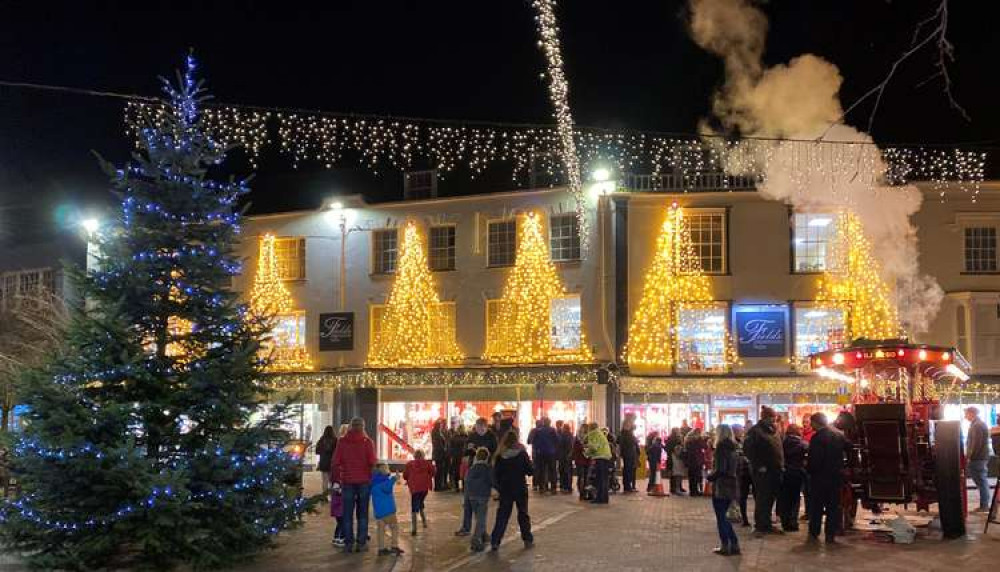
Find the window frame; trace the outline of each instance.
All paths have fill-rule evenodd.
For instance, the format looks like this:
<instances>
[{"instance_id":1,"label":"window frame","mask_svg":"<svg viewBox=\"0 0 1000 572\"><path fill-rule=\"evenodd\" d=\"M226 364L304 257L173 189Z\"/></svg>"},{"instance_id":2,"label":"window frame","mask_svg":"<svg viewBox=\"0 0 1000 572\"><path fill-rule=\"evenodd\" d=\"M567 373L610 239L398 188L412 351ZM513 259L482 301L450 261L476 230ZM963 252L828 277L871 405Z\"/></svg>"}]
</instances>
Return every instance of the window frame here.
<instances>
[{"instance_id":1,"label":"window frame","mask_svg":"<svg viewBox=\"0 0 1000 572\"><path fill-rule=\"evenodd\" d=\"M581 351L584 344L584 327L583 312L582 293L567 293L561 296L553 297L550 301L550 349L553 355L564 354L573 354ZM557 349L552 342L554 335L552 331L552 303L558 299L576 299L580 310L579 325L580 334L578 338L578 345L573 348Z\"/></svg>"},{"instance_id":2,"label":"window frame","mask_svg":"<svg viewBox=\"0 0 1000 572\"><path fill-rule=\"evenodd\" d=\"M307 277L306 268L306 259L307 255L306 238L301 236L282 236L280 237L275 237L275 245L274 250L275 262L278 268L279 279L284 282L304 281ZM297 267L297 271L294 275L290 275L285 271L293 265L292 264L285 264L282 254L284 251L279 245L292 243L296 243L295 250L297 264L293 264Z\"/></svg>"},{"instance_id":3,"label":"window frame","mask_svg":"<svg viewBox=\"0 0 1000 572\"><path fill-rule=\"evenodd\" d=\"M399 249L399 229L392 227L373 229L371 235L371 257L370 262L371 274L375 276L383 276L394 275L398 269ZM381 236L387 236L391 233L394 236L395 242L392 252L392 267L388 270L379 267L380 256L379 243ZM383 254L383 263L385 254Z\"/></svg>"},{"instance_id":4,"label":"window frame","mask_svg":"<svg viewBox=\"0 0 1000 572\"><path fill-rule=\"evenodd\" d=\"M487 219L486 228L486 268L507 268L516 265L517 249L517 217L504 217L500 218ZM510 259L509 263L496 264L492 263L492 258L493 250L491 244L491 227L496 224L511 224L513 228L511 247Z\"/></svg>"},{"instance_id":5,"label":"window frame","mask_svg":"<svg viewBox=\"0 0 1000 572\"><path fill-rule=\"evenodd\" d=\"M825 211L811 211L797 212L790 209L789 214L790 243L789 247L790 253L789 265L791 274L800 275L814 275L835 270L832 258L832 250L835 246L831 235L836 232L837 214ZM801 217L817 217L824 216L831 219L829 223L823 227L829 229L822 244L825 251L822 269L810 270L800 270L798 266L797 244L798 236L796 218ZM806 242L806 244L821 244L819 240ZM808 221L805 226L809 228Z\"/></svg>"},{"instance_id":6,"label":"window frame","mask_svg":"<svg viewBox=\"0 0 1000 572\"><path fill-rule=\"evenodd\" d=\"M728 225L729 217L728 208L723 207L707 208L686 208L684 214L692 248L698 258L703 273L707 275L729 275L729 243L728 239L729 233ZM694 217L721 216L720 230L721 234L720 255L720 268L716 270L709 270L705 268L704 259L698 245L708 244L710 247L714 242L703 243L694 241L694 229L692 223Z\"/></svg>"},{"instance_id":7,"label":"window frame","mask_svg":"<svg viewBox=\"0 0 1000 572\"><path fill-rule=\"evenodd\" d=\"M962 225L962 241L961 245L963 257L962 275L993 275L1000 274L1000 260L998 260L1000 253L1000 238L998 238L1000 224L984 222L970 222ZM992 269L970 269L970 251L979 252L988 252L992 249ZM989 231L992 235L992 247L970 248L969 240L977 238L969 236L970 231ZM977 262L989 262L984 257ZM985 239L980 235L979 240Z\"/></svg>"},{"instance_id":8,"label":"window frame","mask_svg":"<svg viewBox=\"0 0 1000 572\"><path fill-rule=\"evenodd\" d=\"M431 225L428 231L428 266L432 272L442 272L455 271L457 268L457 225L453 223ZM450 245L443 247L436 247L434 244L434 232L437 230L450 230ZM447 251L446 258L450 263L447 267L436 267L434 263L436 250L443 250Z\"/></svg>"},{"instance_id":9,"label":"window frame","mask_svg":"<svg viewBox=\"0 0 1000 572\"><path fill-rule=\"evenodd\" d=\"M549 215L549 250L550 260L556 263L579 262L582 258L579 223L576 213L560 213ZM555 236L557 226L556 219L563 220L570 220L570 234L565 236ZM566 257L557 257L556 253L569 250L570 256ZM561 242L569 240L568 246L562 244L556 245L557 240ZM563 225L558 225L561 230Z\"/></svg>"},{"instance_id":10,"label":"window frame","mask_svg":"<svg viewBox=\"0 0 1000 572\"><path fill-rule=\"evenodd\" d=\"M673 371L675 375L692 376L715 376L729 374L732 368L731 364L724 364L722 368L717 370L693 370L681 367L682 359L680 327L679 320L681 312L686 309L701 310L711 309L720 312L723 317L722 323L724 327L722 354L724 362L728 352L727 344L731 343L732 329L732 304L728 301L717 300L709 302L701 302L680 304L677 309L678 322L674 351L676 358L673 365Z\"/></svg>"},{"instance_id":11,"label":"window frame","mask_svg":"<svg viewBox=\"0 0 1000 572\"><path fill-rule=\"evenodd\" d=\"M850 342L847 327L848 316L845 310L827 302L812 300L807 301L799 301L791 304L791 346L790 355L794 369L799 372L807 372L811 369L806 356L800 356L799 328L802 321L801 313L817 310L834 311L841 311L841 323L843 339L841 342L845 348ZM827 347L825 351L837 348Z\"/></svg>"}]
</instances>

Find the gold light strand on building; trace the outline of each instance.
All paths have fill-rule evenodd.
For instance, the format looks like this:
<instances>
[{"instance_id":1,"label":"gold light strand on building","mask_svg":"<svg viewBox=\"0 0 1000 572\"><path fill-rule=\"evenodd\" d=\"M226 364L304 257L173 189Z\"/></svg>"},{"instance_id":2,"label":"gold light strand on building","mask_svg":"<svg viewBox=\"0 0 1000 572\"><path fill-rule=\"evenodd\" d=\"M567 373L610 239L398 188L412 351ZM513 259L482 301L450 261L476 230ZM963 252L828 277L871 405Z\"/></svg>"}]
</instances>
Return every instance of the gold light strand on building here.
<instances>
[{"instance_id":1,"label":"gold light strand on building","mask_svg":"<svg viewBox=\"0 0 1000 572\"><path fill-rule=\"evenodd\" d=\"M560 350L553 347L552 301L567 295L555 266L551 261L540 213L532 213L518 217L518 242L514 267L509 272L498 310L490 326L484 359L507 363L536 363L592 361L593 357L581 325L579 348Z\"/></svg>"},{"instance_id":2,"label":"gold light strand on building","mask_svg":"<svg viewBox=\"0 0 1000 572\"><path fill-rule=\"evenodd\" d=\"M250 298L250 312L253 317L268 320L272 326L284 319L296 320L294 327L298 327L298 316L295 311L294 300L282 281L280 275L275 246L276 237L269 233L260 238L257 270ZM312 361L300 337L296 337L293 344L284 336L273 335L262 343L261 352L267 363L265 371L308 371L313 369Z\"/></svg>"},{"instance_id":3,"label":"gold light strand on building","mask_svg":"<svg viewBox=\"0 0 1000 572\"><path fill-rule=\"evenodd\" d=\"M624 356L631 370L653 369L658 370L668 369L676 363L681 309L705 307L713 301L709 280L702 270L701 263L691 243L690 230L681 208L674 203L668 211L657 240L656 250L652 264L646 275L642 296L629 328L629 340ZM724 350L726 361L733 359L728 338Z\"/></svg>"},{"instance_id":4,"label":"gold light strand on building","mask_svg":"<svg viewBox=\"0 0 1000 572\"><path fill-rule=\"evenodd\" d=\"M842 213L838 217L835 237L832 268L825 273L821 279L816 300L839 309L843 312L849 340L860 338L877 340L897 338L901 332L897 309L894 303L890 286L881 275L881 266L873 254L873 248L858 217L851 213Z\"/></svg>"},{"instance_id":5,"label":"gold light strand on building","mask_svg":"<svg viewBox=\"0 0 1000 572\"><path fill-rule=\"evenodd\" d=\"M368 365L375 367L405 367L442 365L462 361L462 354L456 342L456 332L453 310L454 306L442 304L437 295L433 277L430 270L422 236L415 223L409 222L405 225L396 273L391 291L375 337L368 353Z\"/></svg>"}]
</instances>

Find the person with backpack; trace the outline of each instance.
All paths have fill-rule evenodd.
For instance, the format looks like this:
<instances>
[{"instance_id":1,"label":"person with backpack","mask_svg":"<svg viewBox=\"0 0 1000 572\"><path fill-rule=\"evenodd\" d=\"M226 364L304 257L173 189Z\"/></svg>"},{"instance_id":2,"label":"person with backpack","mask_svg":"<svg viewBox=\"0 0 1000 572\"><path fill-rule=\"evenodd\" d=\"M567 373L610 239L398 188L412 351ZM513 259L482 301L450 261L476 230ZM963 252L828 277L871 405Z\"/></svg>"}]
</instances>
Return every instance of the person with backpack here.
<instances>
[{"instance_id":1,"label":"person with backpack","mask_svg":"<svg viewBox=\"0 0 1000 572\"><path fill-rule=\"evenodd\" d=\"M495 522L491 537L491 551L497 551L503 538L513 509L516 504L518 525L525 548L533 547L534 538L531 531L531 521L528 511L528 494L526 478L534 474L532 462L525 448L518 440L517 433L508 430L494 456L493 479L499 494L499 503Z\"/></svg>"}]
</instances>

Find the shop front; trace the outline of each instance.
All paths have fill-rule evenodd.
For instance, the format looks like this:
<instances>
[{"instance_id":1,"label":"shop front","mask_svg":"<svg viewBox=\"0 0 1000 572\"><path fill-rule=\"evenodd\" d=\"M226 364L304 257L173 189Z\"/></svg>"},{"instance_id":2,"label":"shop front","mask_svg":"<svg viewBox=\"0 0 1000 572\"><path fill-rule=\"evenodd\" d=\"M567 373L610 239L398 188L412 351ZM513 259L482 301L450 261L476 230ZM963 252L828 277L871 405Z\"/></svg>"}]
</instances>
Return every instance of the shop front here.
<instances>
[{"instance_id":1,"label":"shop front","mask_svg":"<svg viewBox=\"0 0 1000 572\"><path fill-rule=\"evenodd\" d=\"M536 420L545 417L571 424L574 429L582 423L591 419L593 414L593 388L589 386L569 385L514 385L500 387L450 386L426 388L404 388L392 387L380 388L378 394L378 456L395 463L410 460L415 450L422 450L429 455L431 451L431 432L436 421L444 419L450 428L462 427L470 432L478 418L490 420L496 412L511 423L525 436Z\"/></svg>"},{"instance_id":2,"label":"shop front","mask_svg":"<svg viewBox=\"0 0 1000 572\"><path fill-rule=\"evenodd\" d=\"M800 424L803 416L824 411L832 420L847 401L842 384L823 379L803 376L766 378L699 377L695 378L623 376L619 381L622 416L629 413L636 415L636 434L646 435L653 431L665 436L673 428L688 427L709 430L720 424L743 425L757 421L760 406L771 406L786 422Z\"/></svg>"},{"instance_id":3,"label":"shop front","mask_svg":"<svg viewBox=\"0 0 1000 572\"><path fill-rule=\"evenodd\" d=\"M279 390L271 395L270 403L279 403L290 397L295 400L285 426L295 438L314 443L326 425L336 426L356 415L364 418L370 434L375 441L379 458L395 463L406 462L417 449L431 454L431 434L435 421L444 420L450 428L461 426L470 432L479 417L490 419L498 412L525 436L537 419L544 417L571 424L574 430L585 421L605 422L607 406L605 376L596 366L567 365L563 366L497 366L468 368L373 369L282 374L269 377L271 387ZM314 460L307 454L307 465Z\"/></svg>"}]
</instances>

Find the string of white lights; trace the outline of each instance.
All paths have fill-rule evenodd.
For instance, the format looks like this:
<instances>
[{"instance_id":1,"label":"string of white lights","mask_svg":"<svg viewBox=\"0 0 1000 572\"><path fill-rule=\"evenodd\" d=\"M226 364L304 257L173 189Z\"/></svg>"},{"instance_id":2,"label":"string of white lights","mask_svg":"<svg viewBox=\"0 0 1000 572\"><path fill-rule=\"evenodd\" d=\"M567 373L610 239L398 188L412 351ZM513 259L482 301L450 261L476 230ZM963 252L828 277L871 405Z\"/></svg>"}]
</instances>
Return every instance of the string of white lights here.
<instances>
[{"instance_id":1,"label":"string of white lights","mask_svg":"<svg viewBox=\"0 0 1000 572\"><path fill-rule=\"evenodd\" d=\"M556 125L561 160L570 193L574 196L582 251L587 251L587 230L586 199L583 192L580 164L574 134L574 122L568 98L569 88L564 72L558 23L555 13L556 0L534 0L532 6L536 13L536 27L539 38L538 44L546 59L546 74L549 79L549 93Z\"/></svg>"}]
</instances>

